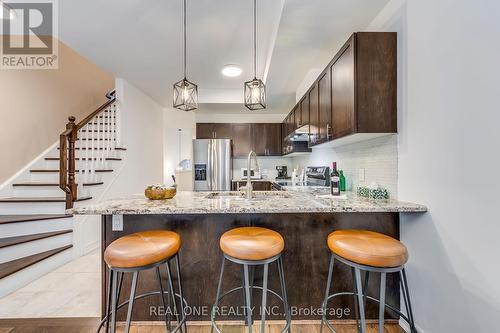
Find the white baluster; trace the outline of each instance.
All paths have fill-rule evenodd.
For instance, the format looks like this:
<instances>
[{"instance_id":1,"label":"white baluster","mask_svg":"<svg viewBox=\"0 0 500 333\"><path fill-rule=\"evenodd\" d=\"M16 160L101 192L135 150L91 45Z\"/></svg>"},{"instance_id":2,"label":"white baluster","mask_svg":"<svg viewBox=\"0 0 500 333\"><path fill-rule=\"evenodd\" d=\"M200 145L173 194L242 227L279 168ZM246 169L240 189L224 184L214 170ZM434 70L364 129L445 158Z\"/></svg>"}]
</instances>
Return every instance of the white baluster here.
<instances>
[{"instance_id":1,"label":"white baluster","mask_svg":"<svg viewBox=\"0 0 500 333\"><path fill-rule=\"evenodd\" d=\"M119 105L117 101L115 101L115 102L113 105L115 109L116 117L116 131L115 135L116 139L116 147L121 147L122 142L121 141L121 119L122 121L120 109Z\"/></svg>"},{"instance_id":2,"label":"white baluster","mask_svg":"<svg viewBox=\"0 0 500 333\"><path fill-rule=\"evenodd\" d=\"M111 138L110 140L111 128L113 119L112 118L111 108L109 105L106 109L107 116L107 120L106 143L106 158L109 158L111 154ZM106 162L107 169L109 169L109 163L107 159Z\"/></svg>"},{"instance_id":3,"label":"white baluster","mask_svg":"<svg viewBox=\"0 0 500 333\"><path fill-rule=\"evenodd\" d=\"M96 136L95 134L96 132L95 127L92 123L94 122L92 120L88 123L93 125L91 125L92 130L91 135L91 139L90 162L90 166L91 182L96 182L95 168L96 162L96 154L95 147L96 149L95 140Z\"/></svg>"}]
</instances>

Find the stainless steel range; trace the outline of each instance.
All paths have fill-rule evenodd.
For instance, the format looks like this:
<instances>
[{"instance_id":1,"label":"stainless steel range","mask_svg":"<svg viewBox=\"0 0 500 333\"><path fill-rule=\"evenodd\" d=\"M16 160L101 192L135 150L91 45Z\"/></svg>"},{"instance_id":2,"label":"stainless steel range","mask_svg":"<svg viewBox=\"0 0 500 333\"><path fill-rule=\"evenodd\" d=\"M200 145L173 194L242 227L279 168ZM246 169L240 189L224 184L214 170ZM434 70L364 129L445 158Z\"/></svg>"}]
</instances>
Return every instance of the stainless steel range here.
<instances>
[{"instance_id":1,"label":"stainless steel range","mask_svg":"<svg viewBox=\"0 0 500 333\"><path fill-rule=\"evenodd\" d=\"M307 167L305 173L306 177L306 181L300 181L284 180L276 179L273 185L273 190L282 190L282 186L323 186L327 187L330 186L330 168L325 166L321 167Z\"/></svg>"}]
</instances>

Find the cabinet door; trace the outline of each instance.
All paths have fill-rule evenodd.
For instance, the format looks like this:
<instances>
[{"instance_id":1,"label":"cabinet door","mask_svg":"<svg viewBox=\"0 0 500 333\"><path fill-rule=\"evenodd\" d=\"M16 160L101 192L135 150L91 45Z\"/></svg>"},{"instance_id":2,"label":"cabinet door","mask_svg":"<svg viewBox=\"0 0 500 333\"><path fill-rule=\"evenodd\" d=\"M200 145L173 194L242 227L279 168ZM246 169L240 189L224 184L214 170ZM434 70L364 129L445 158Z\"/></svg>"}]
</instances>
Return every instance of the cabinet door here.
<instances>
[{"instance_id":1,"label":"cabinet door","mask_svg":"<svg viewBox=\"0 0 500 333\"><path fill-rule=\"evenodd\" d=\"M332 123L333 127L332 132L333 138L338 138L353 133L355 129L354 120L355 120L354 113L354 55L352 43L346 45L345 49L341 55L331 67L332 102Z\"/></svg>"},{"instance_id":2,"label":"cabinet door","mask_svg":"<svg viewBox=\"0 0 500 333\"><path fill-rule=\"evenodd\" d=\"M270 191L271 189L271 183L266 181L254 181L253 180L252 185L253 190L258 191Z\"/></svg>"},{"instance_id":3,"label":"cabinet door","mask_svg":"<svg viewBox=\"0 0 500 333\"><path fill-rule=\"evenodd\" d=\"M251 149L251 124L233 124L232 127L233 152L233 156L239 156L237 157L247 156Z\"/></svg>"},{"instance_id":4,"label":"cabinet door","mask_svg":"<svg viewBox=\"0 0 500 333\"><path fill-rule=\"evenodd\" d=\"M266 124L262 123L255 123L251 125L252 148L258 156L267 156L267 142L269 139L266 133Z\"/></svg>"},{"instance_id":5,"label":"cabinet door","mask_svg":"<svg viewBox=\"0 0 500 333\"><path fill-rule=\"evenodd\" d=\"M330 73L328 70L318 79L318 97L319 119L319 143L328 142L331 138L332 110L331 94L330 81Z\"/></svg>"},{"instance_id":6,"label":"cabinet door","mask_svg":"<svg viewBox=\"0 0 500 333\"><path fill-rule=\"evenodd\" d=\"M214 135L213 127L213 123L197 123L196 126L196 138L199 139L212 139Z\"/></svg>"},{"instance_id":7,"label":"cabinet door","mask_svg":"<svg viewBox=\"0 0 500 333\"><path fill-rule=\"evenodd\" d=\"M230 123L214 123L213 125L214 137L218 139L231 139L232 133L232 127Z\"/></svg>"},{"instance_id":8,"label":"cabinet door","mask_svg":"<svg viewBox=\"0 0 500 333\"><path fill-rule=\"evenodd\" d=\"M309 123L309 96L306 94L302 100L300 101L301 113L301 125L308 125Z\"/></svg>"},{"instance_id":9,"label":"cabinet door","mask_svg":"<svg viewBox=\"0 0 500 333\"><path fill-rule=\"evenodd\" d=\"M318 144L319 126L319 119L318 96L318 87L316 83L311 89L309 93L309 100L310 122L310 130L309 145L312 146Z\"/></svg>"},{"instance_id":10,"label":"cabinet door","mask_svg":"<svg viewBox=\"0 0 500 333\"><path fill-rule=\"evenodd\" d=\"M301 116L301 112L300 103L298 103L294 109L293 113L294 113L295 120L294 125L294 129L301 127L302 123Z\"/></svg>"},{"instance_id":11,"label":"cabinet door","mask_svg":"<svg viewBox=\"0 0 500 333\"><path fill-rule=\"evenodd\" d=\"M265 134L267 154L269 156L281 156L281 145L282 140L281 129L281 124L277 123L269 123L265 125Z\"/></svg>"}]
</instances>

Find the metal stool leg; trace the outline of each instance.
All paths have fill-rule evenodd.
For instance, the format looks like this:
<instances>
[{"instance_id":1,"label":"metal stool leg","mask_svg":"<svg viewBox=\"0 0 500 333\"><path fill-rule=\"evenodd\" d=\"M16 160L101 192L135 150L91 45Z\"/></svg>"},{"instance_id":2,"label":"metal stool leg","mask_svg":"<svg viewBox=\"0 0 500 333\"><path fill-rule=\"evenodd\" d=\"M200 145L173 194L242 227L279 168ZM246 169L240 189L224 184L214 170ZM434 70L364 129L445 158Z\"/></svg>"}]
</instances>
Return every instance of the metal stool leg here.
<instances>
[{"instance_id":1,"label":"metal stool leg","mask_svg":"<svg viewBox=\"0 0 500 333\"><path fill-rule=\"evenodd\" d=\"M280 282L282 293L282 295L284 306L286 318L287 323L289 324L288 333L291 333L291 314L288 303L287 296L285 279L284 272L283 263L283 259L284 258L280 257L277 261L279 274Z\"/></svg>"},{"instance_id":2,"label":"metal stool leg","mask_svg":"<svg viewBox=\"0 0 500 333\"><path fill-rule=\"evenodd\" d=\"M112 305L111 314L111 333L116 333L116 324L117 296L117 277L118 273L112 270L111 269L112 288L112 292L111 307Z\"/></svg>"},{"instance_id":3,"label":"metal stool leg","mask_svg":"<svg viewBox=\"0 0 500 333\"><path fill-rule=\"evenodd\" d=\"M168 277L169 288L171 291L171 296L173 303L175 317L176 317L177 324L178 326L180 321L179 317L179 314L177 310L176 300L176 296L175 291L173 285L171 270L170 266L170 262L168 261L166 264L167 269L167 273ZM181 331L179 332L183 332L182 325L179 330Z\"/></svg>"},{"instance_id":4,"label":"metal stool leg","mask_svg":"<svg viewBox=\"0 0 500 333\"><path fill-rule=\"evenodd\" d=\"M353 266L351 269L352 273L352 277L354 293L353 297L354 299L354 309L356 321L356 332L360 332L361 328L361 326L359 318L359 309L358 300L357 296L358 290L356 282L356 278L355 269Z\"/></svg>"},{"instance_id":5,"label":"metal stool leg","mask_svg":"<svg viewBox=\"0 0 500 333\"><path fill-rule=\"evenodd\" d=\"M107 292L108 292L107 298L106 311L106 324L105 333L108 333L109 329L110 317L109 319L111 305L112 299L112 272L109 268L108 270L109 274L108 281L108 288Z\"/></svg>"},{"instance_id":6,"label":"metal stool leg","mask_svg":"<svg viewBox=\"0 0 500 333\"><path fill-rule=\"evenodd\" d=\"M137 284L137 281L139 272L137 271L133 273L133 277L132 282L130 296L128 306L127 318L126 322L125 333L129 333L131 321L133 307L135 296Z\"/></svg>"},{"instance_id":7,"label":"metal stool leg","mask_svg":"<svg viewBox=\"0 0 500 333\"><path fill-rule=\"evenodd\" d=\"M408 283L407 281L405 269L403 268L401 272L400 272L402 284L403 284L403 292L405 296L405 302L408 314L408 317L410 321L410 328L412 333L417 333L417 332L414 321L409 291Z\"/></svg>"},{"instance_id":8,"label":"metal stool leg","mask_svg":"<svg viewBox=\"0 0 500 333\"><path fill-rule=\"evenodd\" d=\"M268 270L269 264L265 264L264 266L263 281L262 297L261 310L261 333L265 333L265 322L266 314L267 308L266 310L267 304L267 298L268 278Z\"/></svg>"},{"instance_id":9,"label":"metal stool leg","mask_svg":"<svg viewBox=\"0 0 500 333\"><path fill-rule=\"evenodd\" d=\"M168 313L167 304L165 297L164 291L161 279L160 268L158 267L156 267L156 273L159 286L161 295L160 294L162 304L164 308L165 314L165 322L167 330L171 331L170 318L167 314Z\"/></svg>"},{"instance_id":10,"label":"metal stool leg","mask_svg":"<svg viewBox=\"0 0 500 333\"><path fill-rule=\"evenodd\" d=\"M335 260L333 255L331 255L329 267L327 282L324 300L322 306L322 317L320 327L320 333L322 333L324 324L323 317L323 313L327 312L326 311L329 293L330 292L331 282L333 274L334 260Z\"/></svg>"},{"instance_id":11,"label":"metal stool leg","mask_svg":"<svg viewBox=\"0 0 500 333\"><path fill-rule=\"evenodd\" d=\"M385 302L386 282L386 273L382 271L380 278L380 294L379 301L380 299L379 308L379 333L384 333L384 324Z\"/></svg>"},{"instance_id":12,"label":"metal stool leg","mask_svg":"<svg viewBox=\"0 0 500 333\"><path fill-rule=\"evenodd\" d=\"M218 307L221 290L223 276L224 270L225 261L225 257L223 257L222 262L219 279L216 296L216 300L215 302L214 309L216 309ZM212 322L211 333L213 333L214 328L214 324ZM215 317L215 315L212 311L212 317Z\"/></svg>"},{"instance_id":13,"label":"metal stool leg","mask_svg":"<svg viewBox=\"0 0 500 333\"><path fill-rule=\"evenodd\" d=\"M243 265L244 275L244 283L245 295L246 295L245 299L247 323L248 327L248 333L252 333L252 314L251 301L250 292L249 271L249 265L245 264Z\"/></svg>"},{"instance_id":14,"label":"metal stool leg","mask_svg":"<svg viewBox=\"0 0 500 333\"><path fill-rule=\"evenodd\" d=\"M186 316L186 312L185 310L183 293L182 288L182 281L181 274L180 259L179 254L177 254L176 257L176 264L178 276L178 281L179 291L181 306L181 318L184 322L184 328L187 333L187 324L185 320Z\"/></svg>"},{"instance_id":15,"label":"metal stool leg","mask_svg":"<svg viewBox=\"0 0 500 333\"><path fill-rule=\"evenodd\" d=\"M359 311L361 322L361 331L362 333L366 333L366 326L365 313L363 297L363 293L361 279L361 271L359 268L355 268L355 272L356 284L358 303Z\"/></svg>"}]
</instances>

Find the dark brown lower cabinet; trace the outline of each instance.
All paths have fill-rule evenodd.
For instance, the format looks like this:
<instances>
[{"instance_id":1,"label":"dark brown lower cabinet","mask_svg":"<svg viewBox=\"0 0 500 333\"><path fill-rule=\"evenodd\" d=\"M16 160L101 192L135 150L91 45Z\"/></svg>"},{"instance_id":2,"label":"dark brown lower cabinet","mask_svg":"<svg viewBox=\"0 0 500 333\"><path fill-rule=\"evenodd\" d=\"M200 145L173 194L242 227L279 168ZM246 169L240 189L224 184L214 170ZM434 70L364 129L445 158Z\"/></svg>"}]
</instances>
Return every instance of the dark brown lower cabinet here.
<instances>
[{"instance_id":1,"label":"dark brown lower cabinet","mask_svg":"<svg viewBox=\"0 0 500 333\"><path fill-rule=\"evenodd\" d=\"M253 190L256 191L271 191L272 189L272 183L268 181L251 181ZM232 189L233 191L237 191L242 187L246 186L247 182L245 181L238 181L232 183Z\"/></svg>"}]
</instances>

